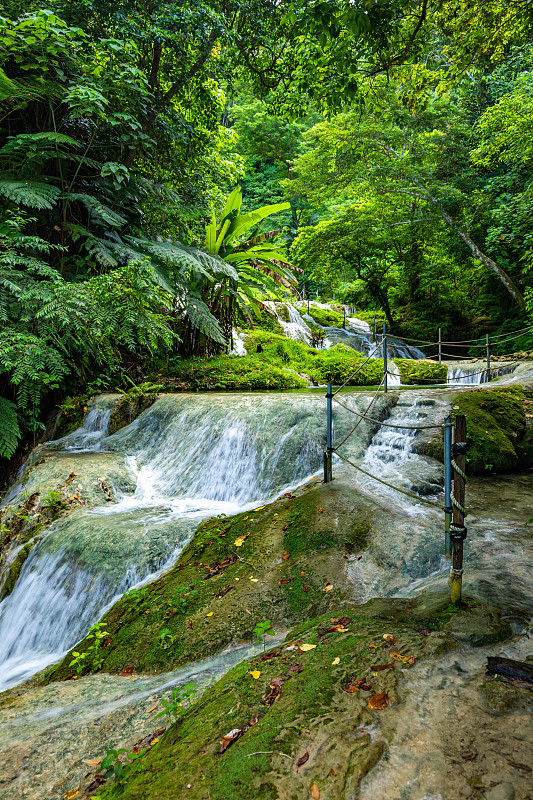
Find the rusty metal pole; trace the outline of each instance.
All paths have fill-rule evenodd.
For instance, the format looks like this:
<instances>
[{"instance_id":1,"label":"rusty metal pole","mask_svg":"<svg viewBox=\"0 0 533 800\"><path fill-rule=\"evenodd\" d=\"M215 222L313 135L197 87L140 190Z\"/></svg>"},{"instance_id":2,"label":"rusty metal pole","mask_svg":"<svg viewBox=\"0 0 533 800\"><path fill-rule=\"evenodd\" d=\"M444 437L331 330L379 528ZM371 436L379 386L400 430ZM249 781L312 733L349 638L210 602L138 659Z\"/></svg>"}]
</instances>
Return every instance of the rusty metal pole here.
<instances>
[{"instance_id":1,"label":"rusty metal pole","mask_svg":"<svg viewBox=\"0 0 533 800\"><path fill-rule=\"evenodd\" d=\"M454 487L452 503L453 507L453 519L449 529L450 538L452 545L452 564L449 581L451 596L451 602L456 605L461 602L463 566L463 545L467 532L464 522L465 514L465 489L466 473L465 475L467 446L466 439L466 416L457 414L455 421L455 441L452 447L453 458L451 462L453 470L453 479Z\"/></svg>"},{"instance_id":2,"label":"rusty metal pole","mask_svg":"<svg viewBox=\"0 0 533 800\"><path fill-rule=\"evenodd\" d=\"M332 465L333 443L332 410L332 399L333 401L332 385L328 383L326 396L327 400L327 447L324 453L324 483L332 482Z\"/></svg>"}]
</instances>

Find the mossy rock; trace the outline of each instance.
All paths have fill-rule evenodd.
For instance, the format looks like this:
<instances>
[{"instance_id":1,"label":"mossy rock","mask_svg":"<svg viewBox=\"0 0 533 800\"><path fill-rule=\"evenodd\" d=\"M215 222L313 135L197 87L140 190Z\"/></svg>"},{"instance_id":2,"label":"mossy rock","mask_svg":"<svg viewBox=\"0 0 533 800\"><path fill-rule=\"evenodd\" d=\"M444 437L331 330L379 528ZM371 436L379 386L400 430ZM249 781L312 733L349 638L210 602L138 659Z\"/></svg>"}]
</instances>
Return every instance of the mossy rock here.
<instances>
[{"instance_id":1,"label":"mossy rock","mask_svg":"<svg viewBox=\"0 0 533 800\"><path fill-rule=\"evenodd\" d=\"M424 385L434 383L445 383L447 376L447 369L446 365L424 359L416 360L395 358L393 362L397 365L403 385Z\"/></svg>"},{"instance_id":2,"label":"mossy rock","mask_svg":"<svg viewBox=\"0 0 533 800\"><path fill-rule=\"evenodd\" d=\"M453 412L466 415L468 451L467 458L467 471L474 474L511 471L523 465L524 461L532 456L533 442L524 450L526 423L524 399L524 391L518 387L499 388L475 390L458 394L453 399Z\"/></svg>"},{"instance_id":3,"label":"mossy rock","mask_svg":"<svg viewBox=\"0 0 533 800\"><path fill-rule=\"evenodd\" d=\"M329 800L356 796L360 781L378 761L386 749L386 741L379 731L380 717L392 711L369 708L369 697L386 694L390 708L399 704L398 684L410 661L441 655L456 645L446 633L425 635L418 617L411 615L417 601L394 599L396 614L394 621L382 614L383 600L376 609L374 600L360 606L344 605L330 608L327 613L298 625L287 636L284 644L237 665L182 713L178 721L170 726L157 744L148 749L137 762L136 774L122 788L108 783L101 797L120 797L131 800L168 800L184 796L199 800L241 800L244 796L269 800L310 798L313 790ZM222 754L221 739L232 732L243 731ZM378 724L378 734L372 738L367 727ZM377 671L373 667L389 663L395 666ZM384 634L394 635L393 645L384 640Z\"/></svg>"},{"instance_id":4,"label":"mossy rock","mask_svg":"<svg viewBox=\"0 0 533 800\"><path fill-rule=\"evenodd\" d=\"M533 711L533 687L525 685L514 685L501 678L492 678L481 684L478 689L488 710L497 713L501 713L518 709L522 710Z\"/></svg>"},{"instance_id":5,"label":"mossy rock","mask_svg":"<svg viewBox=\"0 0 533 800\"><path fill-rule=\"evenodd\" d=\"M130 424L147 409L154 403L158 395L154 392L149 393L134 395L125 394L119 397L114 403L109 422L109 434L115 433Z\"/></svg>"},{"instance_id":6,"label":"mossy rock","mask_svg":"<svg viewBox=\"0 0 533 800\"><path fill-rule=\"evenodd\" d=\"M350 589L345 576L345 552L366 546L373 513L345 490L334 486L309 486L299 495L289 494L262 508L231 517L209 520L203 523L172 569L153 583L128 593L111 608L103 618L107 633L102 671L118 673L129 667L136 672L160 672L170 670L216 653L234 643L252 641L254 626L268 617L275 627L282 628L326 611L329 607L348 597ZM72 674L70 653L47 673L46 682L69 678ZM84 653L91 643L87 638L74 648ZM329 584L333 587L329 592L323 589Z\"/></svg>"},{"instance_id":7,"label":"mossy rock","mask_svg":"<svg viewBox=\"0 0 533 800\"><path fill-rule=\"evenodd\" d=\"M326 327L335 327L342 328L344 320L344 315L331 309L323 309L310 304L309 311L308 313L319 326Z\"/></svg>"}]
</instances>

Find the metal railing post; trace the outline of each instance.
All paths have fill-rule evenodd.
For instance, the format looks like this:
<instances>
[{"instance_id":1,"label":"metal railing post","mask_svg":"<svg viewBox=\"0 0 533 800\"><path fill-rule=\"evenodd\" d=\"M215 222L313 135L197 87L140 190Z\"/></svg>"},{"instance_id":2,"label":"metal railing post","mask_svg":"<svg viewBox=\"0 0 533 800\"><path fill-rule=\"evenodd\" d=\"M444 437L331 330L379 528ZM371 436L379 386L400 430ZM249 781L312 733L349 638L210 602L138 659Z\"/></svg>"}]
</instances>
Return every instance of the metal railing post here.
<instances>
[{"instance_id":1,"label":"metal railing post","mask_svg":"<svg viewBox=\"0 0 533 800\"><path fill-rule=\"evenodd\" d=\"M486 337L486 346L487 368L487 379L489 382L491 378L490 371L490 351L489 334L487 334Z\"/></svg>"},{"instance_id":2,"label":"metal railing post","mask_svg":"<svg viewBox=\"0 0 533 800\"><path fill-rule=\"evenodd\" d=\"M332 385L328 383L327 388L327 446L324 455L324 484L332 481L332 462L333 442L332 419L332 399L333 401Z\"/></svg>"},{"instance_id":3,"label":"metal railing post","mask_svg":"<svg viewBox=\"0 0 533 800\"><path fill-rule=\"evenodd\" d=\"M445 496L444 501L445 523L445 558L448 563L452 557L452 550L449 530L451 522L453 509L451 503L451 485L452 469L451 464L452 454L451 450L452 436L452 426L451 417L449 416L445 419L444 428L444 492Z\"/></svg>"},{"instance_id":4,"label":"metal railing post","mask_svg":"<svg viewBox=\"0 0 533 800\"><path fill-rule=\"evenodd\" d=\"M376 340L377 333L376 324L376 317L374 314L373 321L373 341L375 344Z\"/></svg>"},{"instance_id":5,"label":"metal railing post","mask_svg":"<svg viewBox=\"0 0 533 800\"><path fill-rule=\"evenodd\" d=\"M442 343L442 336L441 329L439 326L438 333L438 360L440 364L442 361L442 353L441 349Z\"/></svg>"},{"instance_id":6,"label":"metal railing post","mask_svg":"<svg viewBox=\"0 0 533 800\"><path fill-rule=\"evenodd\" d=\"M346 327L346 309L344 305L343 307L343 329L347 328Z\"/></svg>"},{"instance_id":7,"label":"metal railing post","mask_svg":"<svg viewBox=\"0 0 533 800\"><path fill-rule=\"evenodd\" d=\"M457 606L461 601L463 568L463 545L468 531L464 525L465 511L465 479L467 440L466 415L457 415L455 419L455 439L452 447L453 461L452 466L454 471L453 482L454 486L453 509L453 516L450 528L450 537L452 544L452 564L449 581L451 593L451 602Z\"/></svg>"},{"instance_id":8,"label":"metal railing post","mask_svg":"<svg viewBox=\"0 0 533 800\"><path fill-rule=\"evenodd\" d=\"M383 365L384 387L384 391L386 394L388 390L387 383L387 341L386 324L384 321L383 326L383 346L382 344L383 352Z\"/></svg>"}]
</instances>

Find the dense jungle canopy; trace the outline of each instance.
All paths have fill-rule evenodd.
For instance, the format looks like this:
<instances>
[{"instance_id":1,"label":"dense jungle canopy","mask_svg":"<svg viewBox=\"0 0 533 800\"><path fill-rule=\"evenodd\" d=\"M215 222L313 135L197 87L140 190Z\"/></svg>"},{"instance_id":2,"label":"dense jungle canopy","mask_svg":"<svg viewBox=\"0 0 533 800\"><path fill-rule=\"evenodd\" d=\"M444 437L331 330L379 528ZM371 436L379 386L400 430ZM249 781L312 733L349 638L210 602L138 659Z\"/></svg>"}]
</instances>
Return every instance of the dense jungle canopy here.
<instances>
[{"instance_id":1,"label":"dense jungle canopy","mask_svg":"<svg viewBox=\"0 0 533 800\"><path fill-rule=\"evenodd\" d=\"M187 358L213 355L229 348L232 326L265 327L263 299L307 294L351 304L361 312L386 318L393 331L434 338L436 330L504 333L527 327L533 312L533 74L532 5L524 0L482 0L475 4L458 1L340 0L163 0L111 3L104 0L38 3L5 0L0 25L0 457L12 457L20 440L29 441L43 429L49 409L75 394L127 386L163 371L177 373Z\"/></svg>"}]
</instances>

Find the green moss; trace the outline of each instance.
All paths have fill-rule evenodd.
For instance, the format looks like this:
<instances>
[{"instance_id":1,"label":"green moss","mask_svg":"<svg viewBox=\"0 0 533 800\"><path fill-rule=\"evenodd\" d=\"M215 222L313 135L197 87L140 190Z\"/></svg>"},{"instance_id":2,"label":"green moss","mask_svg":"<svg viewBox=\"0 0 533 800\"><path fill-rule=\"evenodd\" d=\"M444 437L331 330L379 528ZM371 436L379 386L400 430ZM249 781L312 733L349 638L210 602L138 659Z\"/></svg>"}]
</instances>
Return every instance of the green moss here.
<instances>
[{"instance_id":1,"label":"green moss","mask_svg":"<svg viewBox=\"0 0 533 800\"><path fill-rule=\"evenodd\" d=\"M307 388L307 382L296 374L261 358L262 354L253 354L248 356L222 356L205 359L192 359L182 362L179 374L180 381L185 384L187 388L206 391L235 390L262 390Z\"/></svg>"},{"instance_id":2,"label":"green moss","mask_svg":"<svg viewBox=\"0 0 533 800\"><path fill-rule=\"evenodd\" d=\"M427 360L419 360L401 359L395 358L394 362L397 366L400 373L402 383L405 385L411 385L435 383L441 383L446 382L447 372L447 365Z\"/></svg>"},{"instance_id":3,"label":"green moss","mask_svg":"<svg viewBox=\"0 0 533 800\"><path fill-rule=\"evenodd\" d=\"M0 599L3 599L13 591L21 570L28 556L36 543L36 540L29 542L22 547L11 565L1 593Z\"/></svg>"},{"instance_id":4,"label":"green moss","mask_svg":"<svg viewBox=\"0 0 533 800\"><path fill-rule=\"evenodd\" d=\"M516 469L521 466L523 454L519 450L524 438L526 421L523 390L515 387L497 389L484 389L461 393L455 396L453 409L458 414L465 414L467 419L467 439L469 447L467 457L467 468L470 473L479 474L490 472L501 472Z\"/></svg>"},{"instance_id":5,"label":"green moss","mask_svg":"<svg viewBox=\"0 0 533 800\"><path fill-rule=\"evenodd\" d=\"M307 617L311 607L315 613L322 613L344 596L348 589L344 579L345 529L320 509L334 502L327 487L307 488L300 496L284 496L268 506L232 517L209 520L203 523L173 569L151 584L127 594L103 617L108 634L102 671L117 673L130 666L136 671L159 672L175 668L218 652L236 641L252 641L254 626L269 617L276 630ZM69 679L72 673L69 665L72 658L69 653L61 663L47 672L46 681ZM360 516L350 503L349 525ZM91 643L85 638L75 649L83 653ZM330 581L336 586L333 591L324 593L323 588Z\"/></svg>"},{"instance_id":6,"label":"green moss","mask_svg":"<svg viewBox=\"0 0 533 800\"><path fill-rule=\"evenodd\" d=\"M342 327L344 319L344 315L333 310L329 309L322 309L311 304L309 308L309 314L315 321L317 323L323 327Z\"/></svg>"},{"instance_id":7,"label":"green moss","mask_svg":"<svg viewBox=\"0 0 533 800\"><path fill-rule=\"evenodd\" d=\"M238 665L202 695L140 760L141 771L122 789L109 783L103 790L103 798L122 797L126 800L165 800L185 796L198 800L208 797L218 800L240 800L244 797L263 798L309 798L313 782L328 797L356 796L360 780L375 764L385 749L382 740L374 741L361 727L374 724L382 712L369 710L367 701L371 693L387 692L392 706L399 702L397 688L401 667L375 673L371 665L389 661L391 649L417 659L444 652L455 645L445 634L437 640L416 631L421 619L412 617L411 608L417 602L396 599L388 601L395 607L398 618L392 627L374 607L374 600L362 606L346 606L329 609L327 613L302 623L288 634L285 646L276 647L268 661L255 657ZM250 726L224 753L218 754L222 737L230 731ZM342 688L355 680L364 680L372 686L371 691L345 692ZM266 700L275 679L282 681L281 694L275 702ZM343 630L324 633L332 624L331 619L349 618ZM393 633L396 639L393 648L383 640L383 632ZM310 755L307 763L297 768L296 760L307 751ZM299 649L301 644L315 644L307 653ZM260 673L257 680L251 674L255 669ZM322 741L330 743L328 747L320 746Z\"/></svg>"}]
</instances>

